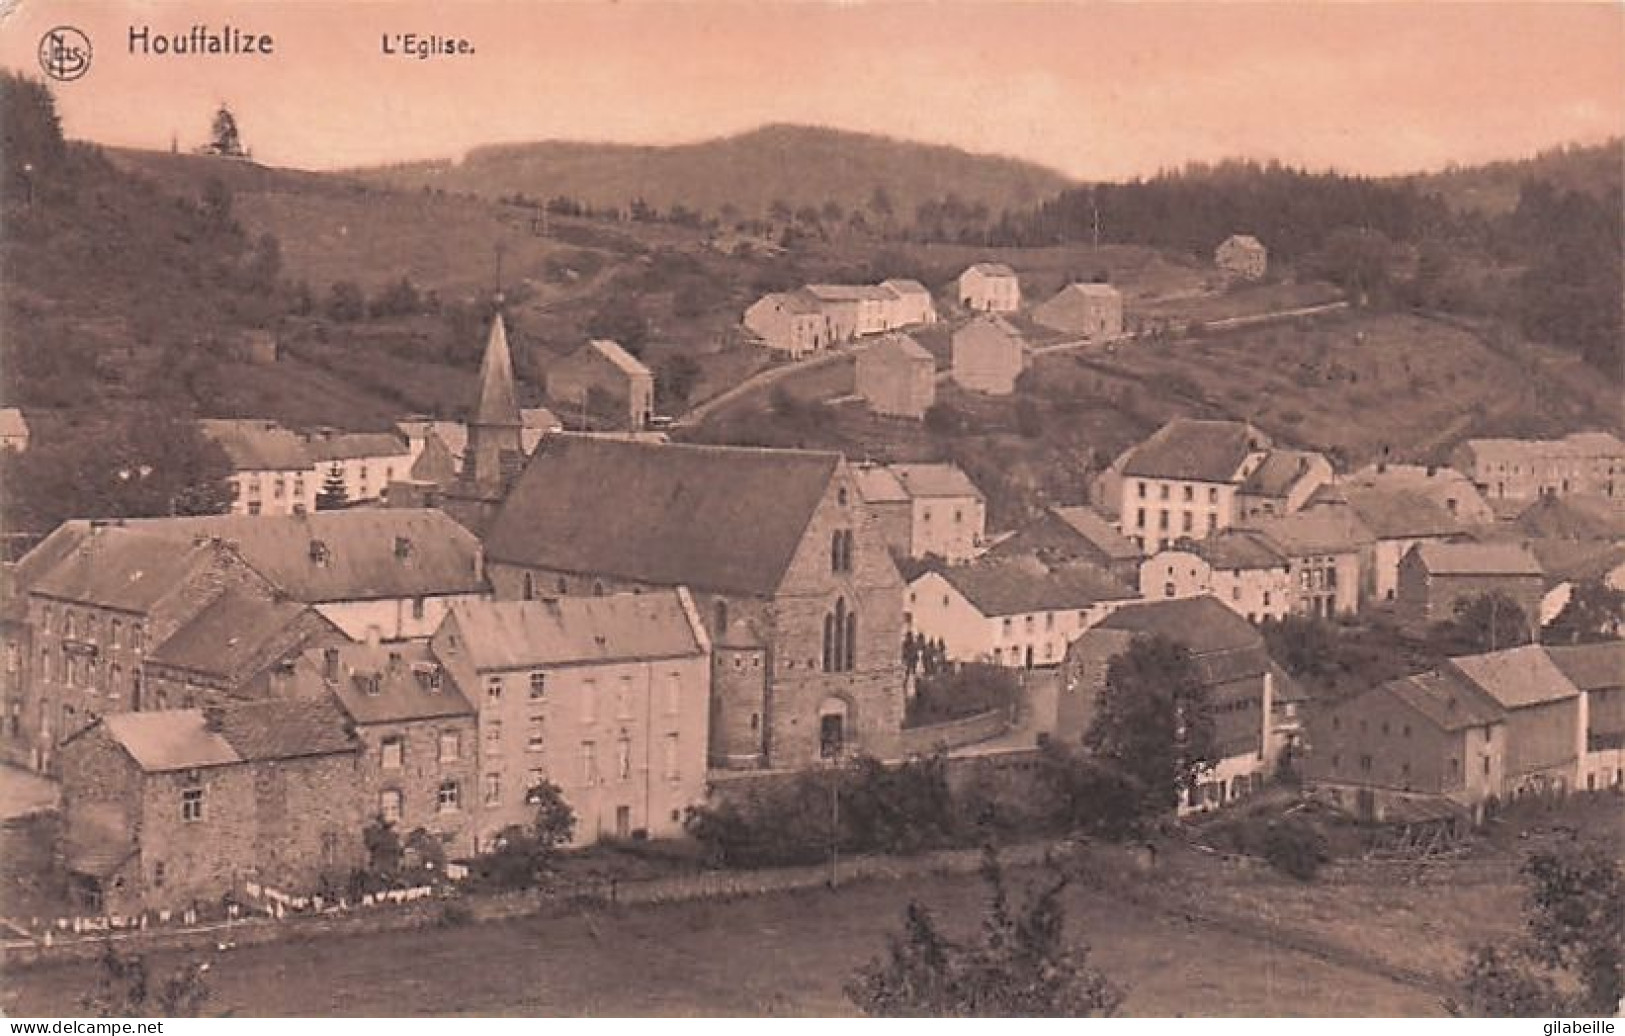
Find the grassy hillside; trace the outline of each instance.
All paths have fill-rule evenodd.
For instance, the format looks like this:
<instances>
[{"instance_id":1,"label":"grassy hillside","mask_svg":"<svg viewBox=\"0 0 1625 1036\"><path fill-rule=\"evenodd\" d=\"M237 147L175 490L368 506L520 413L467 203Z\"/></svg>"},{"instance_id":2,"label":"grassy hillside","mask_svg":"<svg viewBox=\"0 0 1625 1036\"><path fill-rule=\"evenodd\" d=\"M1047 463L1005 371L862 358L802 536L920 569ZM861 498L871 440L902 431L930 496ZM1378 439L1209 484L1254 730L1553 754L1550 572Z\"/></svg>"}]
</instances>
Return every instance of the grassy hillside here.
<instances>
[{"instance_id":1,"label":"grassy hillside","mask_svg":"<svg viewBox=\"0 0 1625 1036\"><path fill-rule=\"evenodd\" d=\"M357 171L355 175L376 183L405 188L429 187L499 198L517 193L541 199L564 196L598 208L624 208L638 197L663 212L678 204L712 214L728 211L744 216L765 216L776 200L795 208L834 203L846 211L870 209L877 186L884 188L897 215L911 218L918 204L954 194L967 203L985 205L993 212L1031 206L1070 183L1062 174L1021 161L869 135L803 126L773 125L737 136L694 144L658 147L557 141L476 148L460 162L428 162Z\"/></svg>"}]
</instances>

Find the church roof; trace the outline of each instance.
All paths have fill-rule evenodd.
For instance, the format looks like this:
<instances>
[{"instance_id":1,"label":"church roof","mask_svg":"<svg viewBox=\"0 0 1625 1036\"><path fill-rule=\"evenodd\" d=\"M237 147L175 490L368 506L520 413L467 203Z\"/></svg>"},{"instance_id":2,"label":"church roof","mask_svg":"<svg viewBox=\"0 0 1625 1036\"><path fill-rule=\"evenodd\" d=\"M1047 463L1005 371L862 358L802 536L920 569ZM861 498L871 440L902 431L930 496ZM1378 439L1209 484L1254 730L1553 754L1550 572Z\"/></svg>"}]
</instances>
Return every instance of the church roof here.
<instances>
[{"instance_id":1,"label":"church roof","mask_svg":"<svg viewBox=\"0 0 1625 1036\"><path fill-rule=\"evenodd\" d=\"M504 321L499 311L493 319L481 365L479 394L471 423L489 426L517 426L521 424L515 389L512 362Z\"/></svg>"},{"instance_id":2,"label":"church roof","mask_svg":"<svg viewBox=\"0 0 1625 1036\"><path fill-rule=\"evenodd\" d=\"M656 585L683 585L710 591L766 595L776 591L842 459L834 453L646 443L559 434L539 446L492 525L486 542L489 559L556 571L616 577Z\"/></svg>"}]
</instances>

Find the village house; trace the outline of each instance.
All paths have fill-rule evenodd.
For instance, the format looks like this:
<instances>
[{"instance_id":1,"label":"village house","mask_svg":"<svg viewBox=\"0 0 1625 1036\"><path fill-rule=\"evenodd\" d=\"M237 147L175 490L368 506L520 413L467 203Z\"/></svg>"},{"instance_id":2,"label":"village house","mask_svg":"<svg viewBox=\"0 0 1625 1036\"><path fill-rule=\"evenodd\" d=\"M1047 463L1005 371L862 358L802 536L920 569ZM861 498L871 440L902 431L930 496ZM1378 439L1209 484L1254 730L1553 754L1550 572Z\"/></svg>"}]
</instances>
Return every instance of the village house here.
<instances>
[{"instance_id":1,"label":"village house","mask_svg":"<svg viewBox=\"0 0 1625 1036\"><path fill-rule=\"evenodd\" d=\"M554 361L546 373L546 392L551 399L578 412L614 419L614 427L636 431L647 427L654 414L654 379L650 369L613 340L593 339L580 349ZM594 404L598 398L615 408L615 413L596 414Z\"/></svg>"},{"instance_id":2,"label":"village house","mask_svg":"<svg viewBox=\"0 0 1625 1036\"><path fill-rule=\"evenodd\" d=\"M316 512L308 515L251 519L235 516L202 516L131 521L130 528L174 542L210 538L231 544L249 564L289 599L312 606L353 640L389 641L427 638L437 629L450 604L488 596L478 539L440 510L387 508Z\"/></svg>"},{"instance_id":3,"label":"village house","mask_svg":"<svg viewBox=\"0 0 1625 1036\"><path fill-rule=\"evenodd\" d=\"M1255 531L1286 560L1291 592L1291 610L1296 614L1325 618L1352 615L1361 607L1362 560L1375 548L1375 540L1351 508L1325 504L1259 523Z\"/></svg>"},{"instance_id":4,"label":"village house","mask_svg":"<svg viewBox=\"0 0 1625 1036\"><path fill-rule=\"evenodd\" d=\"M87 527L29 587L27 617L34 662L30 675L33 710L22 717L33 769L55 771L57 744L101 716L118 712L149 710L157 705L145 692L147 658L230 588L272 600L277 590L227 543L205 537L176 540L121 526Z\"/></svg>"},{"instance_id":5,"label":"village house","mask_svg":"<svg viewBox=\"0 0 1625 1036\"><path fill-rule=\"evenodd\" d=\"M144 661L144 695L153 709L186 708L237 701L288 697L293 666L301 651L350 642L341 630L315 609L276 594L268 598L262 591L228 588L150 652Z\"/></svg>"},{"instance_id":6,"label":"village house","mask_svg":"<svg viewBox=\"0 0 1625 1036\"><path fill-rule=\"evenodd\" d=\"M1531 440L1504 438L1472 439L1461 444L1452 455L1452 465L1466 475L1491 502L1503 499L1533 499L1543 495L1587 494L1625 500L1625 443L1612 434L1600 431L1576 432L1557 440Z\"/></svg>"},{"instance_id":7,"label":"village house","mask_svg":"<svg viewBox=\"0 0 1625 1036\"><path fill-rule=\"evenodd\" d=\"M301 514L316 510L316 495L321 483L311 454L300 437L273 421L252 419L234 420L199 420L200 431L224 451L231 465L232 513L253 515Z\"/></svg>"},{"instance_id":8,"label":"village house","mask_svg":"<svg viewBox=\"0 0 1625 1036\"><path fill-rule=\"evenodd\" d=\"M1586 541L1597 543L1625 543L1625 502L1596 496L1580 495L1558 496L1549 494L1541 497L1519 512L1513 525L1518 535L1535 539Z\"/></svg>"},{"instance_id":9,"label":"village house","mask_svg":"<svg viewBox=\"0 0 1625 1036\"><path fill-rule=\"evenodd\" d=\"M29 621L29 592L37 580L78 547L91 531L91 523L77 520L63 523L17 562L0 564L0 698L4 711L0 723L0 759L15 766L30 768L39 767L39 726L49 711L41 707L40 687L36 679L37 667L33 631Z\"/></svg>"},{"instance_id":10,"label":"village house","mask_svg":"<svg viewBox=\"0 0 1625 1036\"><path fill-rule=\"evenodd\" d=\"M766 295L747 309L743 321L744 326L761 340L765 347L790 359L798 359L839 342L834 322L819 301L802 290L789 292L777 292Z\"/></svg>"},{"instance_id":11,"label":"village house","mask_svg":"<svg viewBox=\"0 0 1625 1036\"><path fill-rule=\"evenodd\" d=\"M1161 636L1185 647L1208 696L1214 721L1218 762L1203 774L1178 807L1181 814L1212 809L1251 794L1264 786L1280 752L1290 744L1298 726L1297 705L1303 696L1270 658L1257 629L1210 595L1182 599L1125 603L1074 641L1066 653L1053 736L1065 743L1076 744L1092 724L1099 692L1104 688L1111 659L1127 650L1136 637Z\"/></svg>"},{"instance_id":12,"label":"village house","mask_svg":"<svg viewBox=\"0 0 1625 1036\"><path fill-rule=\"evenodd\" d=\"M949 661L988 663L1016 668L1059 665L1073 639L1105 618L1115 607L1138 596L1133 591L1093 566L1074 565L1051 569L1031 557L972 563L925 572L909 584L906 621L913 632L943 642Z\"/></svg>"},{"instance_id":13,"label":"village house","mask_svg":"<svg viewBox=\"0 0 1625 1036\"><path fill-rule=\"evenodd\" d=\"M1137 584L1146 598L1171 599L1210 595L1251 622L1283 618L1295 609L1291 560L1259 532L1231 529L1199 542L1183 542L1175 548L1163 550L1142 563Z\"/></svg>"},{"instance_id":14,"label":"village house","mask_svg":"<svg viewBox=\"0 0 1625 1036\"><path fill-rule=\"evenodd\" d=\"M1237 491L1263 459L1270 445L1266 437L1248 423L1177 418L1119 459L1119 513L1122 532L1148 552L1165 548L1181 538L1203 538L1235 523Z\"/></svg>"},{"instance_id":15,"label":"village house","mask_svg":"<svg viewBox=\"0 0 1625 1036\"><path fill-rule=\"evenodd\" d=\"M873 412L880 415L920 420L935 401L936 385L935 361L932 355L906 334L892 333L858 352L855 363L855 389Z\"/></svg>"},{"instance_id":16,"label":"village house","mask_svg":"<svg viewBox=\"0 0 1625 1036\"><path fill-rule=\"evenodd\" d=\"M1052 330L1085 337L1093 341L1101 341L1122 336L1124 323L1123 298L1121 292L1109 283L1072 283L1032 310L1031 317L1037 323Z\"/></svg>"},{"instance_id":17,"label":"village house","mask_svg":"<svg viewBox=\"0 0 1625 1036\"><path fill-rule=\"evenodd\" d=\"M1480 695L1484 703L1499 710L1507 727L1503 781L1497 792L1504 801L1532 794L1564 794L1576 788L1580 761L1586 756L1586 727L1583 696L1541 645L1532 644L1505 650L1448 659L1443 670Z\"/></svg>"},{"instance_id":18,"label":"village house","mask_svg":"<svg viewBox=\"0 0 1625 1036\"><path fill-rule=\"evenodd\" d=\"M993 395L1011 395L1017 380L1029 364L1029 349L1022 334L1002 316L989 315L973 319L953 333L951 349L951 377L956 384L967 390Z\"/></svg>"},{"instance_id":19,"label":"village house","mask_svg":"<svg viewBox=\"0 0 1625 1036\"><path fill-rule=\"evenodd\" d=\"M1423 493L1407 490L1394 490L1339 483L1321 487L1314 495L1305 513L1312 513L1324 506L1345 507L1352 512L1368 535L1367 545L1361 557L1361 597L1363 601L1380 604L1394 601L1397 593L1400 562L1405 554L1418 544L1447 542L1461 538L1464 525Z\"/></svg>"},{"instance_id":20,"label":"village house","mask_svg":"<svg viewBox=\"0 0 1625 1036\"><path fill-rule=\"evenodd\" d=\"M369 821L387 823L407 845L419 831L436 841L447 858L467 858L475 853L479 764L477 710L447 675L426 641L390 644L345 643L307 651L295 666L292 697L306 701L333 700L346 716L359 743L356 786L348 792L359 799L361 811Z\"/></svg>"},{"instance_id":21,"label":"village house","mask_svg":"<svg viewBox=\"0 0 1625 1036\"><path fill-rule=\"evenodd\" d=\"M1625 789L1625 641L1615 640L1589 644L1547 647L1546 651L1552 662L1580 692L1585 744L1575 788L1589 791Z\"/></svg>"},{"instance_id":22,"label":"village house","mask_svg":"<svg viewBox=\"0 0 1625 1036\"><path fill-rule=\"evenodd\" d=\"M919 559L931 556L953 563L974 558L984 538L986 517L986 498L957 465L946 463L921 463L884 466L867 464L855 467L857 489L877 520L889 547L897 556Z\"/></svg>"},{"instance_id":23,"label":"village house","mask_svg":"<svg viewBox=\"0 0 1625 1036\"><path fill-rule=\"evenodd\" d=\"M487 569L499 600L688 587L705 619L709 636L719 641L743 618L760 640L755 667L743 666L737 679L718 683L718 729L731 764L795 769L850 750L890 759L898 752L904 684L901 660L903 585L877 520L859 493L853 468L836 453L640 443L562 435L539 447L504 504L486 540Z\"/></svg>"},{"instance_id":24,"label":"village house","mask_svg":"<svg viewBox=\"0 0 1625 1036\"><path fill-rule=\"evenodd\" d=\"M1537 559L1519 543L1421 543L1408 551L1400 561L1395 615L1401 624L1415 633L1424 632L1436 623L1452 620L1458 605L1485 594L1500 594L1516 604L1533 631L1538 630L1546 579Z\"/></svg>"},{"instance_id":25,"label":"village house","mask_svg":"<svg viewBox=\"0 0 1625 1036\"><path fill-rule=\"evenodd\" d=\"M1013 557L1031 554L1052 567L1074 562L1084 562L1103 569L1132 588L1139 587L1140 567L1143 555L1138 546L1120 533L1091 506L1053 506L1012 534L992 545L986 553L991 557Z\"/></svg>"},{"instance_id":26,"label":"village house","mask_svg":"<svg viewBox=\"0 0 1625 1036\"><path fill-rule=\"evenodd\" d=\"M1254 236L1242 234L1234 234L1218 245L1214 255L1215 266L1224 273L1237 279L1255 281L1263 279L1267 270L1268 256L1266 247Z\"/></svg>"},{"instance_id":27,"label":"village house","mask_svg":"<svg viewBox=\"0 0 1625 1036\"><path fill-rule=\"evenodd\" d=\"M1319 452L1277 448L1268 450L1263 458L1238 487L1235 499L1236 523L1245 525L1296 512L1307 504L1315 491L1333 480L1334 474L1330 462Z\"/></svg>"},{"instance_id":28,"label":"village house","mask_svg":"<svg viewBox=\"0 0 1625 1036\"><path fill-rule=\"evenodd\" d=\"M30 430L21 409L13 407L2 407L0 411L0 451L9 450L21 453L27 451L30 441Z\"/></svg>"},{"instance_id":29,"label":"village house","mask_svg":"<svg viewBox=\"0 0 1625 1036\"><path fill-rule=\"evenodd\" d=\"M888 303L887 327L894 328L933 324L938 320L931 292L916 280L908 279L888 279L880 283L880 288L892 295Z\"/></svg>"},{"instance_id":30,"label":"village house","mask_svg":"<svg viewBox=\"0 0 1625 1036\"><path fill-rule=\"evenodd\" d=\"M819 304L832 323L838 341L882 333L894 326L891 319L897 297L892 292L876 285L810 284L801 289Z\"/></svg>"},{"instance_id":31,"label":"village house","mask_svg":"<svg viewBox=\"0 0 1625 1036\"><path fill-rule=\"evenodd\" d=\"M1500 797L1507 763L1508 728L1502 708L1472 690L1453 673L1427 672L1390 681L1336 704L1310 720L1313 753L1307 758L1308 781L1363 821L1465 824L1482 822L1489 802Z\"/></svg>"},{"instance_id":32,"label":"village house","mask_svg":"<svg viewBox=\"0 0 1625 1036\"><path fill-rule=\"evenodd\" d=\"M453 474L461 471L467 444L468 432L466 423L459 421L433 419L419 416L396 422L396 428L407 441L410 463L409 470L416 476L417 465L430 445L431 438L437 440L448 456Z\"/></svg>"},{"instance_id":33,"label":"village house","mask_svg":"<svg viewBox=\"0 0 1625 1036\"><path fill-rule=\"evenodd\" d=\"M704 800L711 703L710 641L691 597L682 588L649 592L482 603L455 607L431 643L453 680L477 706L479 734L479 845L488 847L505 827L535 823L533 789L550 780L577 816L575 844L638 837L670 838L681 835L683 811Z\"/></svg>"},{"instance_id":34,"label":"village house","mask_svg":"<svg viewBox=\"0 0 1625 1036\"><path fill-rule=\"evenodd\" d=\"M333 484L342 484L345 495L345 503L349 505L382 499L390 483L407 474L411 466L411 451L405 438L393 432L342 432L331 429L323 429L305 436L305 446L315 470L316 493Z\"/></svg>"},{"instance_id":35,"label":"village house","mask_svg":"<svg viewBox=\"0 0 1625 1036\"><path fill-rule=\"evenodd\" d=\"M1021 304L1021 290L1018 275L1008 266L1001 263L982 262L971 265L958 278L958 299L961 306L974 312L987 313L1006 313L1019 311Z\"/></svg>"},{"instance_id":36,"label":"village house","mask_svg":"<svg viewBox=\"0 0 1625 1036\"><path fill-rule=\"evenodd\" d=\"M108 714L68 739L62 747L63 853L75 896L87 911L127 916L146 910L180 910L241 892L249 881L296 897L316 894L327 882L340 887L365 860L361 798L356 794L358 743L346 730L346 719L332 703L274 701L215 708Z\"/></svg>"},{"instance_id":37,"label":"village house","mask_svg":"<svg viewBox=\"0 0 1625 1036\"><path fill-rule=\"evenodd\" d=\"M1496 521L1495 512L1469 478L1452 468L1380 462L1360 469L1342 478L1340 482L1344 490L1409 493L1425 498L1461 525L1467 527L1487 525Z\"/></svg>"}]
</instances>

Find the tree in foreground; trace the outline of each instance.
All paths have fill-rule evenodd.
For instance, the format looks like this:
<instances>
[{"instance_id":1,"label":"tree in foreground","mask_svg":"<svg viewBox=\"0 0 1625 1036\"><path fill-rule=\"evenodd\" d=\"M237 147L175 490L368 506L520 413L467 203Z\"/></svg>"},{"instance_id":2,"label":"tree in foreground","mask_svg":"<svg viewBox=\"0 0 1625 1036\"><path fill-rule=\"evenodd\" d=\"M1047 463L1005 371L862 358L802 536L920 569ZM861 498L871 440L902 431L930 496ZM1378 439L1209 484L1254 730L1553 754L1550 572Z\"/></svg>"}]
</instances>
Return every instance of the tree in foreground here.
<instances>
[{"instance_id":1,"label":"tree in foreground","mask_svg":"<svg viewBox=\"0 0 1625 1036\"><path fill-rule=\"evenodd\" d=\"M1522 871L1527 884L1526 931L1524 938L1508 946L1480 945L1471 956L1463 976L1461 997L1446 1004L1452 1013L1460 1016L1513 1017L1613 1014L1625 996L1625 874L1619 861L1601 849L1589 847L1531 854Z\"/></svg>"},{"instance_id":2,"label":"tree in foreground","mask_svg":"<svg viewBox=\"0 0 1625 1036\"><path fill-rule=\"evenodd\" d=\"M1084 1017L1113 1015L1122 1002L1123 992L1089 964L1087 946L1067 940L1061 895L1069 880L1060 875L1018 907L1010 902L997 856L989 849L982 871L991 897L979 934L973 941L955 941L943 933L928 908L911 901L905 912L904 930L891 938L888 953L861 968L845 988L849 999L868 1015L882 1017Z\"/></svg>"},{"instance_id":3,"label":"tree in foreground","mask_svg":"<svg viewBox=\"0 0 1625 1036\"><path fill-rule=\"evenodd\" d=\"M141 955L122 956L110 941L104 945L94 986L79 1000L79 1007L89 1016L103 1018L158 1017L198 1017L212 994L206 980L207 964L193 962L181 965L155 987L145 960Z\"/></svg>"},{"instance_id":4,"label":"tree in foreground","mask_svg":"<svg viewBox=\"0 0 1625 1036\"><path fill-rule=\"evenodd\" d=\"M1186 647L1161 635L1135 638L1127 650L1110 660L1104 686L1096 699L1096 714L1083 740L1098 757L1134 779L1144 790L1143 810L1150 815L1175 810L1180 796L1196 785L1199 775L1218 760L1214 721L1206 687L1201 681Z\"/></svg>"}]
</instances>

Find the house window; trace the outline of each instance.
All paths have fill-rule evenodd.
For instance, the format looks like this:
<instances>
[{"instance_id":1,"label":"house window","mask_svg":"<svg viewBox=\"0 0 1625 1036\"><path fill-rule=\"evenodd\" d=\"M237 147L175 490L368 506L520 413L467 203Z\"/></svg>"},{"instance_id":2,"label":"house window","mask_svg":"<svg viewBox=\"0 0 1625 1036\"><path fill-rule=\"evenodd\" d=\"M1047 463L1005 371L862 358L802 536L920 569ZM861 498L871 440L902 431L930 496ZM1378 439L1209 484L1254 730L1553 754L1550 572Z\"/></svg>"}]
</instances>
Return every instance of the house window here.
<instances>
[{"instance_id":1,"label":"house window","mask_svg":"<svg viewBox=\"0 0 1625 1036\"><path fill-rule=\"evenodd\" d=\"M581 757L582 779L583 784L590 786L597 783L596 747L594 742L588 741L581 743Z\"/></svg>"},{"instance_id":2,"label":"house window","mask_svg":"<svg viewBox=\"0 0 1625 1036\"><path fill-rule=\"evenodd\" d=\"M538 752L545 749L545 722L543 716L530 716L527 723L527 751Z\"/></svg>"},{"instance_id":3,"label":"house window","mask_svg":"<svg viewBox=\"0 0 1625 1036\"><path fill-rule=\"evenodd\" d=\"M1360 756L1359 765L1362 773L1369 773L1372 768L1372 757L1368 754L1364 754Z\"/></svg>"},{"instance_id":4,"label":"house window","mask_svg":"<svg viewBox=\"0 0 1625 1036\"><path fill-rule=\"evenodd\" d=\"M1219 501L1219 495L1217 487L1210 487L1208 491L1208 501L1210 505L1216 506Z\"/></svg>"},{"instance_id":5,"label":"house window","mask_svg":"<svg viewBox=\"0 0 1625 1036\"><path fill-rule=\"evenodd\" d=\"M595 720L596 714L597 685L594 679L589 678L583 681L581 693L581 721L586 722L591 722Z\"/></svg>"},{"instance_id":6,"label":"house window","mask_svg":"<svg viewBox=\"0 0 1625 1036\"><path fill-rule=\"evenodd\" d=\"M1170 486L1166 484L1162 484L1160 487L1160 499L1165 501L1170 499Z\"/></svg>"},{"instance_id":7,"label":"house window","mask_svg":"<svg viewBox=\"0 0 1625 1036\"><path fill-rule=\"evenodd\" d=\"M1147 485L1143 480L1137 482L1138 497L1141 499L1145 499L1147 495Z\"/></svg>"},{"instance_id":8,"label":"house window","mask_svg":"<svg viewBox=\"0 0 1625 1036\"><path fill-rule=\"evenodd\" d=\"M535 599L536 594L534 577L532 573L526 572L523 577L523 589L522 594L523 600L529 601Z\"/></svg>"},{"instance_id":9,"label":"house window","mask_svg":"<svg viewBox=\"0 0 1625 1036\"><path fill-rule=\"evenodd\" d=\"M546 685L546 674L542 672L532 672L529 676L529 701L539 701L545 699Z\"/></svg>"},{"instance_id":10,"label":"house window","mask_svg":"<svg viewBox=\"0 0 1625 1036\"><path fill-rule=\"evenodd\" d=\"M501 801L501 774L492 772L485 775L484 782L484 805L489 806L498 806Z\"/></svg>"},{"instance_id":11,"label":"house window","mask_svg":"<svg viewBox=\"0 0 1625 1036\"><path fill-rule=\"evenodd\" d=\"M629 719L633 717L632 704L633 695L632 688L632 680L630 676L622 676L618 682L616 702L617 706L617 719Z\"/></svg>"},{"instance_id":12,"label":"house window","mask_svg":"<svg viewBox=\"0 0 1625 1036\"><path fill-rule=\"evenodd\" d=\"M1194 498L1194 487L1186 484L1183 488L1183 500L1186 502L1191 502Z\"/></svg>"},{"instance_id":13,"label":"house window","mask_svg":"<svg viewBox=\"0 0 1625 1036\"><path fill-rule=\"evenodd\" d=\"M848 502L848 492L844 487L837 490L837 501L840 506L846 506Z\"/></svg>"},{"instance_id":14,"label":"house window","mask_svg":"<svg viewBox=\"0 0 1625 1036\"><path fill-rule=\"evenodd\" d=\"M680 779L679 760L679 735L675 733L667 733L664 739L664 773L667 780L676 781Z\"/></svg>"},{"instance_id":15,"label":"house window","mask_svg":"<svg viewBox=\"0 0 1625 1036\"><path fill-rule=\"evenodd\" d=\"M496 704L501 702L503 691L503 679L499 676L492 676L487 679L486 695L488 704Z\"/></svg>"},{"instance_id":16,"label":"house window","mask_svg":"<svg viewBox=\"0 0 1625 1036\"><path fill-rule=\"evenodd\" d=\"M540 801L539 789L547 782L544 770L539 768L534 768L527 771L526 800L527 804L535 804Z\"/></svg>"},{"instance_id":17,"label":"house window","mask_svg":"<svg viewBox=\"0 0 1625 1036\"><path fill-rule=\"evenodd\" d=\"M1146 524L1146 509L1143 507L1137 509L1136 520L1137 527L1143 528Z\"/></svg>"},{"instance_id":18,"label":"house window","mask_svg":"<svg viewBox=\"0 0 1625 1036\"><path fill-rule=\"evenodd\" d=\"M460 786L457 780L448 780L441 783L437 791L437 808L440 813L455 812L460 809Z\"/></svg>"},{"instance_id":19,"label":"house window","mask_svg":"<svg viewBox=\"0 0 1625 1036\"><path fill-rule=\"evenodd\" d=\"M666 706L665 711L667 715L675 715L680 711L682 692L682 681L679 673L674 672L668 674L666 686Z\"/></svg>"},{"instance_id":20,"label":"house window","mask_svg":"<svg viewBox=\"0 0 1625 1036\"><path fill-rule=\"evenodd\" d=\"M194 822L201 821L204 816L204 788L189 788L182 791L181 800L181 817L184 822Z\"/></svg>"},{"instance_id":21,"label":"house window","mask_svg":"<svg viewBox=\"0 0 1625 1036\"><path fill-rule=\"evenodd\" d=\"M1164 586L1164 596L1167 598L1172 598L1176 596L1176 585L1172 582L1167 582Z\"/></svg>"},{"instance_id":22,"label":"house window","mask_svg":"<svg viewBox=\"0 0 1625 1036\"><path fill-rule=\"evenodd\" d=\"M491 720L486 723L485 735L486 751L489 755L495 756L501 754L502 746L502 726L500 720Z\"/></svg>"},{"instance_id":23,"label":"house window","mask_svg":"<svg viewBox=\"0 0 1625 1036\"><path fill-rule=\"evenodd\" d=\"M155 887L160 888L164 886L167 874L166 863L163 861L158 861L154 863L153 876L153 883Z\"/></svg>"},{"instance_id":24,"label":"house window","mask_svg":"<svg viewBox=\"0 0 1625 1036\"><path fill-rule=\"evenodd\" d=\"M383 821L392 825L397 825L403 820L403 796L401 790L392 788L381 791L379 799L379 814Z\"/></svg>"},{"instance_id":25,"label":"house window","mask_svg":"<svg viewBox=\"0 0 1625 1036\"><path fill-rule=\"evenodd\" d=\"M110 625L110 631L109 638L111 648L120 648L121 630L122 622L117 619L112 619Z\"/></svg>"},{"instance_id":26,"label":"house window","mask_svg":"<svg viewBox=\"0 0 1625 1036\"><path fill-rule=\"evenodd\" d=\"M1170 526L1170 512L1166 510L1159 511L1159 528L1164 531L1168 530Z\"/></svg>"},{"instance_id":27,"label":"house window","mask_svg":"<svg viewBox=\"0 0 1625 1036\"><path fill-rule=\"evenodd\" d=\"M617 776L622 782L631 778L632 761L631 740L626 737L620 737L617 742Z\"/></svg>"},{"instance_id":28,"label":"house window","mask_svg":"<svg viewBox=\"0 0 1625 1036\"><path fill-rule=\"evenodd\" d=\"M397 770L403 768L404 758L404 739L399 736L391 736L383 739L381 743L381 768L388 770Z\"/></svg>"},{"instance_id":29,"label":"house window","mask_svg":"<svg viewBox=\"0 0 1625 1036\"><path fill-rule=\"evenodd\" d=\"M1188 533L1193 531L1193 514L1189 511L1182 512L1181 521L1182 531Z\"/></svg>"},{"instance_id":30,"label":"house window","mask_svg":"<svg viewBox=\"0 0 1625 1036\"><path fill-rule=\"evenodd\" d=\"M443 762L451 762L459 760L461 740L459 731L442 731L439 736L439 744L438 761Z\"/></svg>"}]
</instances>

